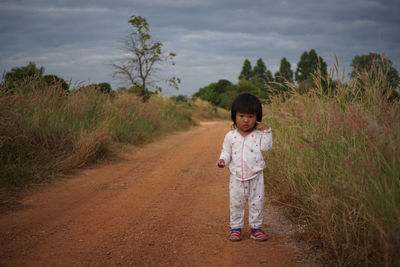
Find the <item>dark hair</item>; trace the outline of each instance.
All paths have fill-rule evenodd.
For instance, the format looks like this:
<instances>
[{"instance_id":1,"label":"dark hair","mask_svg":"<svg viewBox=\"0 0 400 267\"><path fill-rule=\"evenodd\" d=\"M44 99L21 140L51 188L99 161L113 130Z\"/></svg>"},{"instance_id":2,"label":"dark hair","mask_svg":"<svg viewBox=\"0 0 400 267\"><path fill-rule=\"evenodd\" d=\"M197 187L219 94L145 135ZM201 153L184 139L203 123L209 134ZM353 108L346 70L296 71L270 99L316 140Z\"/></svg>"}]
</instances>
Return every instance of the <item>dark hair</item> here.
<instances>
[{"instance_id":1,"label":"dark hair","mask_svg":"<svg viewBox=\"0 0 400 267\"><path fill-rule=\"evenodd\" d=\"M236 125L236 113L238 112L252 114L256 114L256 120L260 122L261 122L262 118L262 107L261 103L257 97L248 93L244 93L236 97L232 104L231 111L231 118L234 124L235 127Z\"/></svg>"}]
</instances>

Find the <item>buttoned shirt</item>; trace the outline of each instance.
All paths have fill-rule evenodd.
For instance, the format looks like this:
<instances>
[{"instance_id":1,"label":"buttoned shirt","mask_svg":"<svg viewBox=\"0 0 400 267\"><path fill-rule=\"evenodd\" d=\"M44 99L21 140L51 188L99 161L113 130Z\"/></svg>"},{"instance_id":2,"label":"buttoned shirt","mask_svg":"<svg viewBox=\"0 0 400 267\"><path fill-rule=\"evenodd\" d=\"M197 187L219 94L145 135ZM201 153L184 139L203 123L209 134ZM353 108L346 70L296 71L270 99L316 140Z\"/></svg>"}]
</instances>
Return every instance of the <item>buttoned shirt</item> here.
<instances>
[{"instance_id":1,"label":"buttoned shirt","mask_svg":"<svg viewBox=\"0 0 400 267\"><path fill-rule=\"evenodd\" d=\"M262 153L271 150L273 142L271 129L262 131L258 130L254 130L246 136L242 136L237 129L235 129L228 132L224 138L223 147L219 158L224 160L226 166L228 163L230 172L238 179L243 181L255 178L258 172L262 171L266 165Z\"/></svg>"}]
</instances>

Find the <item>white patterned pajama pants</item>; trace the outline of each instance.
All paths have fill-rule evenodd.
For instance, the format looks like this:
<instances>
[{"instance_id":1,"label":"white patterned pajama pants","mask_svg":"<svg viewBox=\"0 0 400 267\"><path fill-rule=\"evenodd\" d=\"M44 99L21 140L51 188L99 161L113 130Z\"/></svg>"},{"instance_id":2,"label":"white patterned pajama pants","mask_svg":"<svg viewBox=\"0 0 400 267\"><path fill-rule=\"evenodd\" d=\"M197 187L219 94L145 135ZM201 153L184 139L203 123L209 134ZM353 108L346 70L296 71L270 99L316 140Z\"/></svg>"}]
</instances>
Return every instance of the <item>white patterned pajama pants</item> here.
<instances>
[{"instance_id":1,"label":"white patterned pajama pants","mask_svg":"<svg viewBox=\"0 0 400 267\"><path fill-rule=\"evenodd\" d=\"M229 191L230 199L230 228L242 228L244 225L244 221L245 207L248 203L249 211L249 224L251 228L261 228L263 221L263 215L264 193L264 179L262 171L257 174L257 176L251 180L243 181L238 180L235 176L231 174L230 179Z\"/></svg>"}]
</instances>

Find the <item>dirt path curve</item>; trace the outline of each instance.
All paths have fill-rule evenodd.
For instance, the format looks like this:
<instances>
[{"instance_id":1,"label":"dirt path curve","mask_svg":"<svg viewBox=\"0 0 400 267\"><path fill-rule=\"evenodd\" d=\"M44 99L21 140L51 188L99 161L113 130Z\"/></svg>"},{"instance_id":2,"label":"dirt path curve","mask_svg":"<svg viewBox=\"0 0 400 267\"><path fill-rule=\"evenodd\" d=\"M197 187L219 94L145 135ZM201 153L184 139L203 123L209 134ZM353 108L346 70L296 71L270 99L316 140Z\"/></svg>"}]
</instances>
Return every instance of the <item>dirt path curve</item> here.
<instances>
[{"instance_id":1,"label":"dirt path curve","mask_svg":"<svg viewBox=\"0 0 400 267\"><path fill-rule=\"evenodd\" d=\"M219 169L214 165L220 151L222 140L229 127L229 122L213 122L204 124L189 131L170 136L161 140L145 146L117 163L110 164L99 168L83 170L78 174L33 193L21 200L24 209L0 215L0 266L155 266L233 266L238 265L259 266L301 266L294 249L287 246L287 239L282 231L277 231L268 222L280 223L267 205L265 228L271 238L266 242L257 242L246 236L244 240L234 243L228 241L229 219L228 196L228 171Z\"/></svg>"}]
</instances>

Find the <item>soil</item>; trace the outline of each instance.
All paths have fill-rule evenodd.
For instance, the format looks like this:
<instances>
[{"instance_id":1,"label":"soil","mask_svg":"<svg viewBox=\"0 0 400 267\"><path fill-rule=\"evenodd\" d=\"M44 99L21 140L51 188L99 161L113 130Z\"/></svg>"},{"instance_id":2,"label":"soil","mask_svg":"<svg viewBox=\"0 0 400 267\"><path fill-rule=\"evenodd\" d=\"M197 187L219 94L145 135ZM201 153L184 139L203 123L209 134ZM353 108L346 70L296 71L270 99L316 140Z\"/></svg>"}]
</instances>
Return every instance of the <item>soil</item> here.
<instances>
[{"instance_id":1,"label":"soil","mask_svg":"<svg viewBox=\"0 0 400 267\"><path fill-rule=\"evenodd\" d=\"M241 242L229 242L228 237L229 227L228 170L216 168L216 164L224 136L230 128L230 122L205 122L189 131L171 135L163 139L144 146L126 155L116 162L81 171L30 193L0 213L0 266L190 266L309 266L302 252L289 237L290 225L282 216L278 209L270 204L267 198L265 208L265 230L269 238L267 242L258 242L249 238L247 225L244 230L245 236Z\"/></svg>"}]
</instances>

